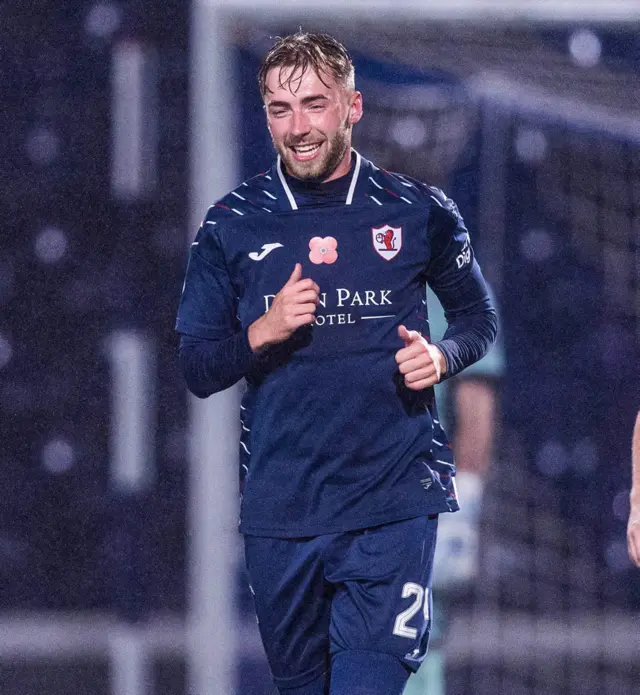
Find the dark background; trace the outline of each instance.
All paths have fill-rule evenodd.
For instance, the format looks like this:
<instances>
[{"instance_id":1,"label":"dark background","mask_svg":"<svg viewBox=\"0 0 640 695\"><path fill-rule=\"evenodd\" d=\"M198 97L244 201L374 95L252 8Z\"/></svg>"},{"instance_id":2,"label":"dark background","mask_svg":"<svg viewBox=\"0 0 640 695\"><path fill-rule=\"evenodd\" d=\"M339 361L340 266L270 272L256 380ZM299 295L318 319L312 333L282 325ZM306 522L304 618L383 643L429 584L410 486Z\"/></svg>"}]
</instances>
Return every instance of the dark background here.
<instances>
[{"instance_id":1,"label":"dark background","mask_svg":"<svg viewBox=\"0 0 640 695\"><path fill-rule=\"evenodd\" d=\"M104 615L145 622L157 614L184 615L186 590L187 398L177 367L173 324L184 272L189 231L189 3L176 0L108 3L39 1L0 6L0 313L0 477L0 612L5 616ZM638 274L640 215L640 139L569 117L551 105L540 111L497 103L472 91L468 72L409 49L422 41L418 28L399 25L376 28L396 53L407 46L401 61L357 25L336 30L352 49L365 99L365 118L355 138L358 149L377 162L442 186L461 208L501 304L507 368L501 387L501 431L485 522L483 585L472 605L497 614L637 614L640 603L638 575L627 560L624 539L630 471L631 430L638 407L640 313ZM493 45L495 63L512 70L507 58L514 45L535 46L558 61L555 76L538 75L536 86L574 101L588 111L607 102L607 79L618 79L637 88L606 104L611 111L640 125L636 103L640 48L637 33L623 26L592 27L602 43L598 67L575 67L567 47L576 27L555 26L445 31L442 42ZM135 331L149 341L155 355L155 478L151 489L131 497L114 490L109 474L110 388L109 336L120 330ZM125 200L112 191L111 57L114 46L128 38L154 48L157 61L157 180L144 195ZM271 36L287 30L244 25L235 46L236 80L237 116L242 135L241 168L246 177L267 167L272 156L255 81L259 60ZM0 685L7 694L45 692L103 692L107 661L38 667L0 650ZM505 194L494 203L504 214L500 269L493 267L495 237L482 227L483 183L483 134L489 124L499 135ZM156 661L157 693L184 693L184 663L181 654ZM424 123L425 137L419 149L404 147L389 134L408 113ZM268 692L260 652L243 664L244 694ZM596 692L631 692L634 665L608 667L604 656L596 674L607 673L617 689ZM416 88L437 88L441 106L431 108L388 97ZM243 617L251 620L242 571L238 572L238 595ZM447 145L453 114L463 114L462 136ZM522 676L519 692L538 693L539 682ZM580 692L565 674L561 693Z\"/></svg>"}]
</instances>

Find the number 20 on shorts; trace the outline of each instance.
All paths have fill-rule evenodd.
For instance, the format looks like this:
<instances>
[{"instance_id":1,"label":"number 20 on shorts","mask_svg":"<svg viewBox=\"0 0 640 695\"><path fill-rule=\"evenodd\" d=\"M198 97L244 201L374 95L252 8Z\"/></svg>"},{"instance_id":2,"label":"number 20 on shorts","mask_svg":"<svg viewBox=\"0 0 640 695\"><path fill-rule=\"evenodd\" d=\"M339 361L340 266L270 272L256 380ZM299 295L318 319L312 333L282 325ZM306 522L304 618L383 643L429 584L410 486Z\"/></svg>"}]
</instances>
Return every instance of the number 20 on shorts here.
<instances>
[{"instance_id":1,"label":"number 20 on shorts","mask_svg":"<svg viewBox=\"0 0 640 695\"><path fill-rule=\"evenodd\" d=\"M418 629L406 625L422 608L425 620L429 620L429 589L424 588L418 584L412 582L408 582L404 584L402 591L402 598L406 598L415 597L411 605L397 615L394 625L393 634L410 639L415 639L418 635Z\"/></svg>"}]
</instances>

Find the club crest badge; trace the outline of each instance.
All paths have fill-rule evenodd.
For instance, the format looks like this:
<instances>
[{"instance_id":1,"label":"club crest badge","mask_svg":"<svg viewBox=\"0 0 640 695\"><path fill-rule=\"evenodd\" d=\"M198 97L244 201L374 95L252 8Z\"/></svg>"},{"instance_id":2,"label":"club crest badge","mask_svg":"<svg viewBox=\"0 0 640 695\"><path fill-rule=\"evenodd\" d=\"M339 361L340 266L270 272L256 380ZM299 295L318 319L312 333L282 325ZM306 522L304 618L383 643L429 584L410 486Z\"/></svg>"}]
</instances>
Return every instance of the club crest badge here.
<instances>
[{"instance_id":1,"label":"club crest badge","mask_svg":"<svg viewBox=\"0 0 640 695\"><path fill-rule=\"evenodd\" d=\"M385 226L371 229L373 245L376 252L383 258L388 261L394 258L399 252L402 247L402 227L393 227L389 225L383 225Z\"/></svg>"}]
</instances>

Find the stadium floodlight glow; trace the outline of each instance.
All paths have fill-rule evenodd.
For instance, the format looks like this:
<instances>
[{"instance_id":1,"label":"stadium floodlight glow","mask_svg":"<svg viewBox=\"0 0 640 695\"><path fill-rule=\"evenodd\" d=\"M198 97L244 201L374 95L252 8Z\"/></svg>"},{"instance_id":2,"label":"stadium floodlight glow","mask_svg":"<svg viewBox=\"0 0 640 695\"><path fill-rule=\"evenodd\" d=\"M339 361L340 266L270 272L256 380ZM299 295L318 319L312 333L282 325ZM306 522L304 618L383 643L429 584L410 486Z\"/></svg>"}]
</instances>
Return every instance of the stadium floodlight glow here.
<instances>
[{"instance_id":1,"label":"stadium floodlight glow","mask_svg":"<svg viewBox=\"0 0 640 695\"><path fill-rule=\"evenodd\" d=\"M43 446L41 457L43 467L52 474L62 474L70 470L74 463L75 459L75 453L73 445L63 437L59 436L51 439Z\"/></svg>"},{"instance_id":2,"label":"stadium floodlight glow","mask_svg":"<svg viewBox=\"0 0 640 695\"><path fill-rule=\"evenodd\" d=\"M28 136L26 143L26 150L31 160L36 164L44 166L51 164L57 159L60 149L60 138L51 128L43 126L35 128Z\"/></svg>"},{"instance_id":3,"label":"stadium floodlight glow","mask_svg":"<svg viewBox=\"0 0 640 695\"><path fill-rule=\"evenodd\" d=\"M92 6L86 15L84 27L86 32L91 36L104 39L110 38L119 28L122 22L122 11L119 6L108 2L100 2Z\"/></svg>"},{"instance_id":4,"label":"stadium floodlight glow","mask_svg":"<svg viewBox=\"0 0 640 695\"><path fill-rule=\"evenodd\" d=\"M155 427L155 398L154 385L155 353L151 341L134 330L124 329L111 332L106 341L106 354L110 363L112 376L112 419L110 443L110 485L118 493L140 493L150 488L156 474L153 445L153 434Z\"/></svg>"},{"instance_id":5,"label":"stadium floodlight glow","mask_svg":"<svg viewBox=\"0 0 640 695\"><path fill-rule=\"evenodd\" d=\"M520 159L526 162L539 162L543 160L547 152L548 146L547 139L543 132L534 128L520 128L515 139L515 149Z\"/></svg>"},{"instance_id":6,"label":"stadium floodlight glow","mask_svg":"<svg viewBox=\"0 0 640 695\"><path fill-rule=\"evenodd\" d=\"M410 115L396 120L391 129L391 134L394 140L401 146L406 149L414 149L419 147L426 139L427 135L425 126L421 120L415 116Z\"/></svg>"},{"instance_id":7,"label":"stadium floodlight glow","mask_svg":"<svg viewBox=\"0 0 640 695\"><path fill-rule=\"evenodd\" d=\"M112 151L111 184L113 192L118 199L130 200L144 197L154 189L157 176L156 166L158 133L157 128L157 100L156 96L157 76L157 59L155 51L141 42L129 39L114 44L112 59Z\"/></svg>"},{"instance_id":8,"label":"stadium floodlight glow","mask_svg":"<svg viewBox=\"0 0 640 695\"><path fill-rule=\"evenodd\" d=\"M553 238L547 229L539 227L527 230L523 233L520 239L520 250L523 256L532 262L541 263L548 261L554 254L556 250L556 245Z\"/></svg>"},{"instance_id":9,"label":"stadium floodlight glow","mask_svg":"<svg viewBox=\"0 0 640 695\"><path fill-rule=\"evenodd\" d=\"M42 262L48 264L54 264L60 261L63 257L67 250L68 245L68 241L64 232L55 226L48 226L41 230L36 237L34 245L35 253L38 259Z\"/></svg>"},{"instance_id":10,"label":"stadium floodlight glow","mask_svg":"<svg viewBox=\"0 0 640 695\"><path fill-rule=\"evenodd\" d=\"M592 67L596 65L600 62L602 47L601 41L595 33L587 29L580 29L572 34L569 41L569 51L575 63L584 67Z\"/></svg>"}]
</instances>

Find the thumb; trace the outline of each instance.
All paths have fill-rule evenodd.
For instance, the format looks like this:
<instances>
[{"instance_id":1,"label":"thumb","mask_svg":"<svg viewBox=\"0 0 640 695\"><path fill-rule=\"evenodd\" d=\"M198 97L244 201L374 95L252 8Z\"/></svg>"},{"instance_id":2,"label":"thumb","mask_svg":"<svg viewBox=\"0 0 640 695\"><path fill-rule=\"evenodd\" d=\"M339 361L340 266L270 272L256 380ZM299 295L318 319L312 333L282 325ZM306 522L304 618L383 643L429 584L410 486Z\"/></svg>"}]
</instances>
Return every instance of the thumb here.
<instances>
[{"instance_id":1,"label":"thumb","mask_svg":"<svg viewBox=\"0 0 640 695\"><path fill-rule=\"evenodd\" d=\"M286 287L294 284L300 280L302 276L302 271L300 263L296 263L291 275L285 284L285 288Z\"/></svg>"},{"instance_id":2,"label":"thumb","mask_svg":"<svg viewBox=\"0 0 640 695\"><path fill-rule=\"evenodd\" d=\"M410 331L403 325L398 326L398 334L400 338L404 341L406 347L417 340L421 340L422 336L418 331Z\"/></svg>"}]
</instances>

